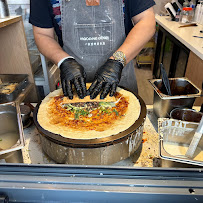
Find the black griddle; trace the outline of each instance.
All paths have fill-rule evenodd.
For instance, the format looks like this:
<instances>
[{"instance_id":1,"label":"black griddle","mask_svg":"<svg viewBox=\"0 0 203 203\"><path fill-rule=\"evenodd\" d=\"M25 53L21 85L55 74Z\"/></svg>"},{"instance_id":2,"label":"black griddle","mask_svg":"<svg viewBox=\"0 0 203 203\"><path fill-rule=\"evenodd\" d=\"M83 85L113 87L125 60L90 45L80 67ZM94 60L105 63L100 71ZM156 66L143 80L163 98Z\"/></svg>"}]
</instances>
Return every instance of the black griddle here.
<instances>
[{"instance_id":1,"label":"black griddle","mask_svg":"<svg viewBox=\"0 0 203 203\"><path fill-rule=\"evenodd\" d=\"M136 132L135 131L144 123L146 117L147 111L146 106L144 102L141 97L135 94L134 95L136 96L140 103L141 108L141 112L139 117L132 126L124 131L114 135L103 138L93 139L73 139L62 137L61 135L52 133L46 130L41 127L37 120L37 116L40 104L40 102L35 108L33 114L33 119L36 127L41 135L46 137L49 140L57 144L74 148L94 148L103 147L115 144L128 139L131 134Z\"/></svg>"}]
</instances>

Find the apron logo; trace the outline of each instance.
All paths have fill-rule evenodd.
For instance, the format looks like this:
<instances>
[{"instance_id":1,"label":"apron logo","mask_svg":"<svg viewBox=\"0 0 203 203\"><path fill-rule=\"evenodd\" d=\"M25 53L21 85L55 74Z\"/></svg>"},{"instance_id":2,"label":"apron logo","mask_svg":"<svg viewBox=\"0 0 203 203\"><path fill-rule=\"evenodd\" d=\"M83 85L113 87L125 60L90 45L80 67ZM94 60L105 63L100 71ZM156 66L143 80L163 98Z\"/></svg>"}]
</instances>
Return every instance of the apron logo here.
<instances>
[{"instance_id":1,"label":"apron logo","mask_svg":"<svg viewBox=\"0 0 203 203\"><path fill-rule=\"evenodd\" d=\"M86 6L99 6L100 4L100 0L86 0Z\"/></svg>"},{"instance_id":2,"label":"apron logo","mask_svg":"<svg viewBox=\"0 0 203 203\"><path fill-rule=\"evenodd\" d=\"M102 36L98 37L80 37L80 40L83 41L92 41L105 40L110 40L109 36Z\"/></svg>"},{"instance_id":3,"label":"apron logo","mask_svg":"<svg viewBox=\"0 0 203 203\"><path fill-rule=\"evenodd\" d=\"M86 46L104 46L107 44L103 41L105 40L108 41L110 40L109 36L102 36L98 37L80 37L80 41L89 41L84 44ZM93 42L88 42L90 41L95 41Z\"/></svg>"}]
</instances>

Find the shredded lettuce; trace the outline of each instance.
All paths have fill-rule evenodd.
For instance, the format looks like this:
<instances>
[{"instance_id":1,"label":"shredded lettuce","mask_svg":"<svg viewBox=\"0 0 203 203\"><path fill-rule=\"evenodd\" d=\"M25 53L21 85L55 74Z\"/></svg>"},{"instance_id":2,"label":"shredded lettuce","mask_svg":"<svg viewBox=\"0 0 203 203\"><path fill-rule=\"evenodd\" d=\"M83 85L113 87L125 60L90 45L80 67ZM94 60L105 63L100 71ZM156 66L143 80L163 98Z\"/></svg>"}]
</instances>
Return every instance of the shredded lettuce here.
<instances>
[{"instance_id":1,"label":"shredded lettuce","mask_svg":"<svg viewBox=\"0 0 203 203\"><path fill-rule=\"evenodd\" d=\"M116 106L117 105L113 102L99 102L99 106L102 108L111 108Z\"/></svg>"},{"instance_id":2,"label":"shredded lettuce","mask_svg":"<svg viewBox=\"0 0 203 203\"><path fill-rule=\"evenodd\" d=\"M87 106L81 107L77 107L70 104L63 104L62 107L66 109L68 111L70 111L74 113L74 116L75 120L78 120L80 116L88 116L92 117L90 115L91 110L87 110L86 107ZM115 112L117 116L119 115L117 111L115 109L111 110L112 107L116 107L116 104L113 102L99 102L99 107L100 111L98 112L103 113L105 113L110 114L114 112Z\"/></svg>"}]
</instances>

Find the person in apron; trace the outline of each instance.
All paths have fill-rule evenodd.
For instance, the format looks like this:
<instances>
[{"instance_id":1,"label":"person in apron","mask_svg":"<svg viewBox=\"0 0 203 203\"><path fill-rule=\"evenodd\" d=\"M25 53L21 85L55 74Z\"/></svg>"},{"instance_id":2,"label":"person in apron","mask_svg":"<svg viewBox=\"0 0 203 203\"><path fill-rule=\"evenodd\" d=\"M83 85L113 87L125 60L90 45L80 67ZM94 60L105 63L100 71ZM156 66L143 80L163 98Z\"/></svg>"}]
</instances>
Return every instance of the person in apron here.
<instances>
[{"instance_id":1,"label":"person in apron","mask_svg":"<svg viewBox=\"0 0 203 203\"><path fill-rule=\"evenodd\" d=\"M115 93L118 85L126 88L135 93L138 92L134 66L133 62L129 61L129 57L125 53L126 50L124 42L129 46L130 40L126 40L124 20L123 9L123 0L60 0L61 21L63 44L63 51L68 54L58 62L58 66L60 69L61 81L64 95L69 97L71 100L73 97L73 91L72 87L74 84L78 96L82 99L89 93L92 100L101 92L100 98L104 99L108 94L112 97ZM153 29L149 34L145 34L147 37L146 42L151 38L155 30L155 22L153 18L153 11L150 11L151 20ZM90 88L86 92L86 82L91 84ZM140 47L134 57L138 54L142 47ZM40 40L35 39L38 45ZM135 46L133 42L131 46Z\"/></svg>"}]
</instances>

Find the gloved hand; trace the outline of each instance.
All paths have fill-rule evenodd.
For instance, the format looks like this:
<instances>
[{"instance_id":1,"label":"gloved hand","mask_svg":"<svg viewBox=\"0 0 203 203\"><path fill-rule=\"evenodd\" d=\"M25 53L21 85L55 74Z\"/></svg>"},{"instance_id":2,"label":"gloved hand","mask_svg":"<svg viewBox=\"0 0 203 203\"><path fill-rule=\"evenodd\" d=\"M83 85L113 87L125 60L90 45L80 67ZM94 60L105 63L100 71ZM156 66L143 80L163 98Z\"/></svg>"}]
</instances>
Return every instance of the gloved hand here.
<instances>
[{"instance_id":1,"label":"gloved hand","mask_svg":"<svg viewBox=\"0 0 203 203\"><path fill-rule=\"evenodd\" d=\"M120 80L123 67L122 63L121 63L118 61L112 59L108 59L106 63L98 69L97 73L96 74L94 82L93 82L88 90L91 99L94 99L102 90L100 97L102 99L103 99L110 93L109 95L112 96L115 94L117 86L118 86Z\"/></svg>"},{"instance_id":2,"label":"gloved hand","mask_svg":"<svg viewBox=\"0 0 203 203\"><path fill-rule=\"evenodd\" d=\"M86 81L85 83L86 78L86 74L84 70L83 66L80 65L76 60L72 58L68 58L63 61L59 68L60 68L60 74L62 86L63 91L64 95L69 97L69 99L73 99L73 95L72 84L74 84L76 91L80 99L83 99L86 95Z\"/></svg>"}]
</instances>

